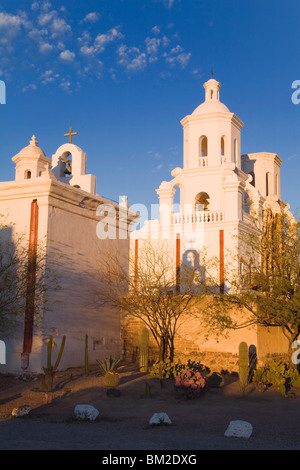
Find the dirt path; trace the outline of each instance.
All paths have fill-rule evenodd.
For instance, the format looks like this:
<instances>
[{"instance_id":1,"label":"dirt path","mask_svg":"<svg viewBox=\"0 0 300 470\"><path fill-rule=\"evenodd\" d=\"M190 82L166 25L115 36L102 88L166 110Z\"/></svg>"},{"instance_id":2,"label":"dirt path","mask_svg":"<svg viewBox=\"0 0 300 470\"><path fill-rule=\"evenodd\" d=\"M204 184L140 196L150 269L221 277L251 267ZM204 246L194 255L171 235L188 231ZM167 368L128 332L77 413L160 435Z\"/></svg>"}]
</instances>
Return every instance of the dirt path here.
<instances>
[{"instance_id":1,"label":"dirt path","mask_svg":"<svg viewBox=\"0 0 300 470\"><path fill-rule=\"evenodd\" d=\"M271 389L262 394L258 392L251 386L246 397L241 396L237 379L227 376L223 389L209 389L202 398L193 400L180 400L173 387L173 381L166 382L165 387L161 389L159 381L138 373L130 367L126 367L121 371L120 397L108 396L102 382L96 371L85 377L80 369L73 369L59 374L55 401L50 405L44 405L44 395L40 388L39 380L25 382L16 378L0 376L0 449L89 449L116 450L165 450L236 449L300 449L300 389L295 389L295 398L283 398ZM249 440L224 438L224 433L230 421L237 419L248 421L253 425L253 434ZM89 404L95 406L100 412L99 419L95 422L79 422L74 420L73 413L76 404ZM157 412L166 412L172 421L172 426L150 427L148 423L152 415ZM26 404L30 405L32 410L26 418L11 418L12 409ZM152 398L145 398L145 381L152 385Z\"/></svg>"}]
</instances>

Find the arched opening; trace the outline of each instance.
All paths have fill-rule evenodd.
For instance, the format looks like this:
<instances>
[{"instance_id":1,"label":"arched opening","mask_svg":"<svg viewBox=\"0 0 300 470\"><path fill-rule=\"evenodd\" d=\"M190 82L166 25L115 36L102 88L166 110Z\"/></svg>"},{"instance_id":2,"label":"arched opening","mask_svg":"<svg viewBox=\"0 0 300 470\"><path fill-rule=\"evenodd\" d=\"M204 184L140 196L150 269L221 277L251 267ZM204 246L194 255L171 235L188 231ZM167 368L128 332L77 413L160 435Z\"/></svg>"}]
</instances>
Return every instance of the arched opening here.
<instances>
[{"instance_id":1,"label":"arched opening","mask_svg":"<svg viewBox=\"0 0 300 470\"><path fill-rule=\"evenodd\" d=\"M31 179L31 177L32 175L30 170L26 170L24 175L24 179Z\"/></svg>"},{"instance_id":2,"label":"arched opening","mask_svg":"<svg viewBox=\"0 0 300 470\"><path fill-rule=\"evenodd\" d=\"M61 157L61 164L62 162L61 169L61 177L67 177L72 175L72 156L70 152L65 152Z\"/></svg>"},{"instance_id":3,"label":"arched opening","mask_svg":"<svg viewBox=\"0 0 300 470\"><path fill-rule=\"evenodd\" d=\"M234 163L237 163L238 161L238 142L236 138L234 141Z\"/></svg>"},{"instance_id":4,"label":"arched opening","mask_svg":"<svg viewBox=\"0 0 300 470\"><path fill-rule=\"evenodd\" d=\"M249 194L245 191L243 193L243 211L248 214L250 215L251 213L251 199Z\"/></svg>"},{"instance_id":5,"label":"arched opening","mask_svg":"<svg viewBox=\"0 0 300 470\"><path fill-rule=\"evenodd\" d=\"M203 136L200 137L199 142L199 157L207 157L208 155L208 141L207 137L203 135Z\"/></svg>"},{"instance_id":6,"label":"arched opening","mask_svg":"<svg viewBox=\"0 0 300 470\"><path fill-rule=\"evenodd\" d=\"M252 181L250 183L254 188L255 186L255 175L253 171L252 171L248 173L250 174L249 175L253 176L252 177Z\"/></svg>"},{"instance_id":7,"label":"arched opening","mask_svg":"<svg viewBox=\"0 0 300 470\"><path fill-rule=\"evenodd\" d=\"M225 156L226 147L225 146L226 142L226 138L227 137L223 136L221 138L221 156Z\"/></svg>"},{"instance_id":8,"label":"arched opening","mask_svg":"<svg viewBox=\"0 0 300 470\"><path fill-rule=\"evenodd\" d=\"M269 196L270 194L270 174L268 171L266 174L266 196Z\"/></svg>"},{"instance_id":9,"label":"arched opening","mask_svg":"<svg viewBox=\"0 0 300 470\"><path fill-rule=\"evenodd\" d=\"M279 196L279 176L280 175L276 174L275 183L276 195Z\"/></svg>"},{"instance_id":10,"label":"arched opening","mask_svg":"<svg viewBox=\"0 0 300 470\"><path fill-rule=\"evenodd\" d=\"M210 209L210 196L205 192L202 192L198 193L195 199L195 210L196 212L203 211L209 211Z\"/></svg>"}]
</instances>

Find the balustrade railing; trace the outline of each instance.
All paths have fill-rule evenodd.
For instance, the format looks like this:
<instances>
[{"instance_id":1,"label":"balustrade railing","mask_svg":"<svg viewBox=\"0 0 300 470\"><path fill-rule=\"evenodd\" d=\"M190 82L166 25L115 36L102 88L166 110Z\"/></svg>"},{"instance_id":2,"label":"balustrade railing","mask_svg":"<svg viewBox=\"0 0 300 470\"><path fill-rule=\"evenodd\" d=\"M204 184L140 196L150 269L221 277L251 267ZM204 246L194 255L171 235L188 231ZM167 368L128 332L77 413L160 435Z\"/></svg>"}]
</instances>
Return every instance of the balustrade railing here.
<instances>
[{"instance_id":1,"label":"balustrade railing","mask_svg":"<svg viewBox=\"0 0 300 470\"><path fill-rule=\"evenodd\" d=\"M191 224L212 223L221 222L224 220L224 216L222 211L200 211L202 212L197 212L190 214L182 214L180 213L174 214L174 223L175 225L182 224Z\"/></svg>"}]
</instances>

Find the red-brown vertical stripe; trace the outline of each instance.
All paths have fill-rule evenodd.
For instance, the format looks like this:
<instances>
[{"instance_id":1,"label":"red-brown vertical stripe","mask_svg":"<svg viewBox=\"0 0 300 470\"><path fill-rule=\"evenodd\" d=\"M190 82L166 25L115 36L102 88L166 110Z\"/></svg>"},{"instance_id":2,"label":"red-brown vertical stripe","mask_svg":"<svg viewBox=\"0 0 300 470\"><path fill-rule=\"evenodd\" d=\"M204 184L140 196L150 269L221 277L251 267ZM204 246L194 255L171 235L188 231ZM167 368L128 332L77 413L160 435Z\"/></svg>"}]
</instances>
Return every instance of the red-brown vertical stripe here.
<instances>
[{"instance_id":1,"label":"red-brown vertical stripe","mask_svg":"<svg viewBox=\"0 0 300 470\"><path fill-rule=\"evenodd\" d=\"M135 290L137 290L138 284L138 239L136 239L135 242L135 271L134 286Z\"/></svg>"},{"instance_id":2,"label":"red-brown vertical stripe","mask_svg":"<svg viewBox=\"0 0 300 470\"><path fill-rule=\"evenodd\" d=\"M24 333L22 363L22 368L25 369L29 366L29 358L32 348L33 335L34 313L35 290L36 280L37 247L38 237L38 222L39 210L37 200L33 200L31 204L30 229L29 240L28 262L27 277L27 282L26 301L25 310Z\"/></svg>"},{"instance_id":3,"label":"red-brown vertical stripe","mask_svg":"<svg viewBox=\"0 0 300 470\"><path fill-rule=\"evenodd\" d=\"M224 273L224 230L220 230L219 234L220 244L220 293L223 294L224 294L225 289L225 285L224 280L225 282Z\"/></svg>"},{"instance_id":4,"label":"red-brown vertical stripe","mask_svg":"<svg viewBox=\"0 0 300 470\"><path fill-rule=\"evenodd\" d=\"M179 294L180 292L180 277L181 259L181 245L180 234L177 234L176 239L176 293Z\"/></svg>"}]
</instances>

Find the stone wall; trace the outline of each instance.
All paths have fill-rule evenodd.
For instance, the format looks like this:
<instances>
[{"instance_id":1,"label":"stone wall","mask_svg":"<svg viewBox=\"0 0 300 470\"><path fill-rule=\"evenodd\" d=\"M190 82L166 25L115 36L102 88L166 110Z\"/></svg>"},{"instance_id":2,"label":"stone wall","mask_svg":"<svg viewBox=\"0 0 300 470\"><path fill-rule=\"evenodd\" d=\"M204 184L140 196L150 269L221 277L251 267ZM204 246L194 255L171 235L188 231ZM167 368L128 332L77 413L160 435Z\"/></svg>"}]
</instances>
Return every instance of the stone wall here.
<instances>
[{"instance_id":1,"label":"stone wall","mask_svg":"<svg viewBox=\"0 0 300 470\"><path fill-rule=\"evenodd\" d=\"M190 315L182 318L179 323L175 339L175 360L179 360L183 363L187 363L188 360L199 362L205 366L210 368L211 371L219 372L223 371L234 372L238 372L238 360L239 344L244 341L248 344L251 353L255 352L257 359L257 365L263 365L266 361L271 359L286 360L287 346L287 342L279 328L272 328L268 329L255 326L238 330L229 331L227 335L209 334L197 316ZM123 350L123 357L126 361L133 362L138 362L139 340L141 330L145 326L143 322L133 319L121 317L121 338ZM153 362L157 361L158 357L158 347L150 332L149 339L149 359ZM237 315L237 311L232 314Z\"/></svg>"}]
</instances>

